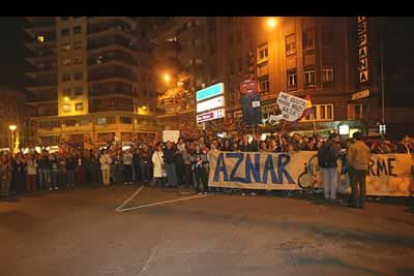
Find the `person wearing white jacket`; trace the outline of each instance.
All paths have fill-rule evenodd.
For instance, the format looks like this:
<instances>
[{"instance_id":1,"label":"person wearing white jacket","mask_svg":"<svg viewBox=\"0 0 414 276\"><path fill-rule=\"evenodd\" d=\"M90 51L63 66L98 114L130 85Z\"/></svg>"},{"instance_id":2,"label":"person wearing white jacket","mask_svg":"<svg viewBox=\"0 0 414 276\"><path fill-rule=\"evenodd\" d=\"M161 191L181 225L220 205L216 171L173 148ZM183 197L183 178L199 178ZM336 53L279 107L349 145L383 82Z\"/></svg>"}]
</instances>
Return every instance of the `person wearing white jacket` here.
<instances>
[{"instance_id":1,"label":"person wearing white jacket","mask_svg":"<svg viewBox=\"0 0 414 276\"><path fill-rule=\"evenodd\" d=\"M154 182L158 182L158 186L163 187L165 183L164 179L166 175L166 173L164 161L164 155L161 143L156 146L156 152L155 150L152 156L153 170L153 174Z\"/></svg>"},{"instance_id":2,"label":"person wearing white jacket","mask_svg":"<svg viewBox=\"0 0 414 276\"><path fill-rule=\"evenodd\" d=\"M112 162L112 159L108 153L107 150L104 150L102 155L100 156L99 161L101 165L102 176L104 185L110 185L110 166Z\"/></svg>"}]
</instances>

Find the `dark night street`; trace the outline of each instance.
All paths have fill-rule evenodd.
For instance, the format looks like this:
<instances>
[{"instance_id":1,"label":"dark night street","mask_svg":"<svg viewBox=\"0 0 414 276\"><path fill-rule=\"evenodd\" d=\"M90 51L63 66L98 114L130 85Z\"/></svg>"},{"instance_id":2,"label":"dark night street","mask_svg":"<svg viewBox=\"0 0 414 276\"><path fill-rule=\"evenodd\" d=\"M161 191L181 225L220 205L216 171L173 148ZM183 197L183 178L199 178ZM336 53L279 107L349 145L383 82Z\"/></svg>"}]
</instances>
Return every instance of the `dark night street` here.
<instances>
[{"instance_id":1,"label":"dark night street","mask_svg":"<svg viewBox=\"0 0 414 276\"><path fill-rule=\"evenodd\" d=\"M154 275L336 275L362 275L414 275L414 216L407 204L399 203L368 202L364 212L338 205L330 206L318 200L288 198L280 196L270 197L263 196L217 195L212 194L199 198L124 212L116 212L116 208L132 195L136 195L123 209L131 208L144 204L186 197L192 195L179 195L174 190L164 191L153 188L145 188L137 194L137 186L124 187L94 188L80 187L75 189L24 196L14 200L0 201L0 275L20 276L31 275L53 276L68 275L76 276L115 275L129 276Z\"/></svg>"}]
</instances>

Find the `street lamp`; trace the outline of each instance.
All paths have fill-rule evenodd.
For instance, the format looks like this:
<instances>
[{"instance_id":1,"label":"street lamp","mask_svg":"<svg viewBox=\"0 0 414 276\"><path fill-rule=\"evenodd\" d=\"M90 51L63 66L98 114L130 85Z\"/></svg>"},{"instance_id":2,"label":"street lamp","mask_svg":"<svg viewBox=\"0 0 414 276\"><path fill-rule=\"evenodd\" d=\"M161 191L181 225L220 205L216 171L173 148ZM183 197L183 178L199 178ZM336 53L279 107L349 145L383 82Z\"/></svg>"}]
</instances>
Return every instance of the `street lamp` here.
<instances>
[{"instance_id":1,"label":"street lamp","mask_svg":"<svg viewBox=\"0 0 414 276\"><path fill-rule=\"evenodd\" d=\"M69 97L65 96L67 97L64 97L64 101L67 102L69 102Z\"/></svg>"},{"instance_id":2,"label":"street lamp","mask_svg":"<svg viewBox=\"0 0 414 276\"><path fill-rule=\"evenodd\" d=\"M14 132L16 131L17 127L16 125L9 125L9 128L11 132L11 152L12 156L14 152Z\"/></svg>"},{"instance_id":3,"label":"street lamp","mask_svg":"<svg viewBox=\"0 0 414 276\"><path fill-rule=\"evenodd\" d=\"M268 18L267 21L267 25L269 29L273 29L277 26L277 22L275 18L271 17L272 18Z\"/></svg>"},{"instance_id":4,"label":"street lamp","mask_svg":"<svg viewBox=\"0 0 414 276\"><path fill-rule=\"evenodd\" d=\"M168 84L170 82L171 78L170 74L167 73L163 75L163 77L164 81Z\"/></svg>"}]
</instances>

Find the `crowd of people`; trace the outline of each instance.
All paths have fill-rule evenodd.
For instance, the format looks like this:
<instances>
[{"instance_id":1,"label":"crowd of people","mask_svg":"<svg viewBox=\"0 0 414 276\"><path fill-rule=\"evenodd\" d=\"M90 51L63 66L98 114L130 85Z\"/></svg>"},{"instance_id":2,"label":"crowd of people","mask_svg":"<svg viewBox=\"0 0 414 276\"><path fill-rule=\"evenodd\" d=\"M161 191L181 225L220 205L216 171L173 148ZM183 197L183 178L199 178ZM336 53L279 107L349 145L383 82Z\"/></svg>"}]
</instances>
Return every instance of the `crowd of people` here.
<instances>
[{"instance_id":1,"label":"crowd of people","mask_svg":"<svg viewBox=\"0 0 414 276\"><path fill-rule=\"evenodd\" d=\"M35 191L56 190L64 187L69 189L74 188L76 184L88 184L102 185L121 184L130 185L134 184L155 185L163 188L180 187L192 188L199 193L208 193L208 185L209 162L212 152L218 150L223 151L272 152L321 151L328 142L323 137L316 135L307 136L288 133L277 133L272 136L268 136L262 141L258 135L253 137L245 135L241 137L221 138L210 133L202 135L197 139L189 140L179 139L177 143L171 142L138 143L134 146L126 149L118 146L109 145L101 150L84 150L68 149L55 153L43 152L32 152L27 154L19 153L12 155L6 151L0 154L1 197L6 197L12 194L31 193ZM372 153L414 153L414 139L404 135L397 144L393 144L386 140L364 141ZM352 139L342 140L337 136L337 150L346 149L354 143Z\"/></svg>"}]
</instances>

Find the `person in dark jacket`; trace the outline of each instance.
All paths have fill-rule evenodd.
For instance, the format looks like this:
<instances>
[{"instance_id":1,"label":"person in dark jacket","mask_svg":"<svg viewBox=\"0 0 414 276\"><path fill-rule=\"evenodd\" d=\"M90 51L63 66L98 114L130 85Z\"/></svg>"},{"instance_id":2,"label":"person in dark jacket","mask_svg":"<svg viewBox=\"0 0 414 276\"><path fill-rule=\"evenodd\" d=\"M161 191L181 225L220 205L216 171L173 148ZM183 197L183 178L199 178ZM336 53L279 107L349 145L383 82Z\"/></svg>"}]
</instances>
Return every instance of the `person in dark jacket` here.
<instances>
[{"instance_id":1,"label":"person in dark jacket","mask_svg":"<svg viewBox=\"0 0 414 276\"><path fill-rule=\"evenodd\" d=\"M50 189L50 172L51 166L49 158L47 152L43 152L37 162L38 163L39 189L39 190L43 190L44 188L49 189Z\"/></svg>"},{"instance_id":2,"label":"person in dark jacket","mask_svg":"<svg viewBox=\"0 0 414 276\"><path fill-rule=\"evenodd\" d=\"M139 149L135 149L133 153L133 161L134 179L134 183L140 183L142 178L141 175L140 163L139 154Z\"/></svg>"},{"instance_id":3,"label":"person in dark jacket","mask_svg":"<svg viewBox=\"0 0 414 276\"><path fill-rule=\"evenodd\" d=\"M184 181L185 172L184 165L184 160L183 155L186 149L186 146L184 142L183 138L180 138L177 145L177 152L175 158L175 163L174 161L176 168L177 182L178 186L182 186L185 184Z\"/></svg>"},{"instance_id":4,"label":"person in dark jacket","mask_svg":"<svg viewBox=\"0 0 414 276\"><path fill-rule=\"evenodd\" d=\"M202 151L200 146L196 144L195 150L192 154L191 158L193 166L194 178L194 188L197 192L201 193L202 192L206 193L208 192L207 177L207 169L206 171L208 161L207 160L207 155Z\"/></svg>"},{"instance_id":5,"label":"person in dark jacket","mask_svg":"<svg viewBox=\"0 0 414 276\"><path fill-rule=\"evenodd\" d=\"M152 182L151 171L152 157L152 153L148 145L144 144L141 152L139 158L140 162L141 174L142 180L144 185L148 185Z\"/></svg>"},{"instance_id":6,"label":"person in dark jacket","mask_svg":"<svg viewBox=\"0 0 414 276\"><path fill-rule=\"evenodd\" d=\"M318 152L318 160L322 175L322 180L324 187L325 199L328 200L335 201L336 199L337 185L338 181L337 160L338 162L340 147L339 149L340 137L337 133L332 133L329 138Z\"/></svg>"},{"instance_id":7,"label":"person in dark jacket","mask_svg":"<svg viewBox=\"0 0 414 276\"><path fill-rule=\"evenodd\" d=\"M167 180L166 188L167 187L175 187L177 184L176 167L175 163L175 159L177 152L177 151L172 142L168 141L167 144L167 148L165 149L164 156L164 162L166 166Z\"/></svg>"},{"instance_id":8,"label":"person in dark jacket","mask_svg":"<svg viewBox=\"0 0 414 276\"><path fill-rule=\"evenodd\" d=\"M75 157L71 154L68 154L67 159L66 157L66 162L67 180L67 187L75 187L75 183L76 167L76 161Z\"/></svg>"}]
</instances>

